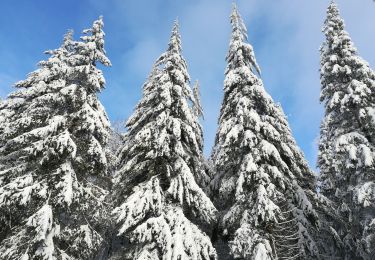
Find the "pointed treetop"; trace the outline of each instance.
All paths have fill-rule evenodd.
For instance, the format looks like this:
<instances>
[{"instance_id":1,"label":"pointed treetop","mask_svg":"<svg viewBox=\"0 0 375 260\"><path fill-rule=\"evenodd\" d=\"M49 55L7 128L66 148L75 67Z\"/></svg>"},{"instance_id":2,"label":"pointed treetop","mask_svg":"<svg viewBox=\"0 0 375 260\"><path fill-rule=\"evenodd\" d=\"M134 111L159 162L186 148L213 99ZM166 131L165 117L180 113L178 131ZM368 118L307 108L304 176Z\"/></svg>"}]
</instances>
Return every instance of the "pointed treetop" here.
<instances>
[{"instance_id":1,"label":"pointed treetop","mask_svg":"<svg viewBox=\"0 0 375 260\"><path fill-rule=\"evenodd\" d=\"M337 3L333 0L332 0L329 5L328 8L328 13L334 14L335 15L340 16L339 9Z\"/></svg>"},{"instance_id":2,"label":"pointed treetop","mask_svg":"<svg viewBox=\"0 0 375 260\"><path fill-rule=\"evenodd\" d=\"M257 72L260 77L261 72L256 60L253 48L247 41L247 30L245 25L235 3L233 3L232 12L230 16L230 20L232 27L232 33L229 50L227 57L228 66L227 69L234 68L241 66L248 66L252 72Z\"/></svg>"},{"instance_id":3,"label":"pointed treetop","mask_svg":"<svg viewBox=\"0 0 375 260\"><path fill-rule=\"evenodd\" d=\"M104 24L103 20L103 16L99 16L99 18L93 22L92 28L83 30L84 35L85 34L87 34L91 33L93 37L97 36L98 38L102 37L103 38L105 34L104 33L102 30L103 30ZM83 36L82 39L83 40L85 40L87 36Z\"/></svg>"},{"instance_id":4,"label":"pointed treetop","mask_svg":"<svg viewBox=\"0 0 375 260\"><path fill-rule=\"evenodd\" d=\"M358 53L347 31L345 31L345 24L343 19L340 15L339 9L337 4L333 0L327 9L327 16L325 21L322 30L326 37L327 42L323 44L323 48L325 44L327 48L325 49L328 53L332 52L337 52L341 53L342 49L347 49L346 54L355 55Z\"/></svg>"},{"instance_id":5,"label":"pointed treetop","mask_svg":"<svg viewBox=\"0 0 375 260\"><path fill-rule=\"evenodd\" d=\"M338 6L335 1L332 0L330 4L327 9L327 16L324 27L323 26L323 31L326 35L331 33L335 31L340 31L344 30L345 24L344 26L344 22L340 15L340 12Z\"/></svg>"},{"instance_id":6,"label":"pointed treetop","mask_svg":"<svg viewBox=\"0 0 375 260\"><path fill-rule=\"evenodd\" d=\"M63 47L68 50L72 50L69 48L72 46L73 40L73 36L74 32L73 29L69 29L64 36L63 41L62 47Z\"/></svg>"},{"instance_id":7,"label":"pointed treetop","mask_svg":"<svg viewBox=\"0 0 375 260\"><path fill-rule=\"evenodd\" d=\"M242 41L247 40L247 30L245 25L239 12L238 11L237 6L234 1L232 5L232 12L230 17L232 28L232 37L237 38Z\"/></svg>"},{"instance_id":8,"label":"pointed treetop","mask_svg":"<svg viewBox=\"0 0 375 260\"><path fill-rule=\"evenodd\" d=\"M200 118L204 119L203 109L201 104L200 95L200 85L198 80L197 79L193 87L193 108L194 112L197 117L202 117Z\"/></svg>"},{"instance_id":9,"label":"pointed treetop","mask_svg":"<svg viewBox=\"0 0 375 260\"><path fill-rule=\"evenodd\" d=\"M74 32L73 29L69 29L64 36L63 41L66 42L71 41L73 40L73 36Z\"/></svg>"},{"instance_id":10,"label":"pointed treetop","mask_svg":"<svg viewBox=\"0 0 375 260\"><path fill-rule=\"evenodd\" d=\"M98 20L95 20L91 28L83 30L83 32L85 35L80 37L85 43L89 43L89 50L93 51L96 54L92 56L99 61L104 65L107 66L111 66L111 62L109 60L106 56L106 52L104 48L104 40L105 34L103 30L104 24L103 20L103 16L99 16Z\"/></svg>"},{"instance_id":11,"label":"pointed treetop","mask_svg":"<svg viewBox=\"0 0 375 260\"><path fill-rule=\"evenodd\" d=\"M170 40L168 46L168 51L176 52L180 52L181 50L181 39L179 31L179 24L178 19L176 19L173 26L171 35Z\"/></svg>"},{"instance_id":12,"label":"pointed treetop","mask_svg":"<svg viewBox=\"0 0 375 260\"><path fill-rule=\"evenodd\" d=\"M99 32L100 31L103 29L104 25L103 17L101 14L98 19L99 20L94 21L93 26L93 32L95 32L95 30Z\"/></svg>"}]
</instances>

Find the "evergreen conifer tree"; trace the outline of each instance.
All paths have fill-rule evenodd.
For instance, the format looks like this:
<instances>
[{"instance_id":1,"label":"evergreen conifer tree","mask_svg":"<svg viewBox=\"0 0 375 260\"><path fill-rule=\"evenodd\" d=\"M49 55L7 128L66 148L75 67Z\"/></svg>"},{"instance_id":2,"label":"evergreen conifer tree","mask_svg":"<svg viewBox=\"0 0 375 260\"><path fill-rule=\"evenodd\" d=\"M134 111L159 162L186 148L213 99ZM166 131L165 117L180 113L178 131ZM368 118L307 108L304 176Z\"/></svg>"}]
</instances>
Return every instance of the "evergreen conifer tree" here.
<instances>
[{"instance_id":1,"label":"evergreen conifer tree","mask_svg":"<svg viewBox=\"0 0 375 260\"><path fill-rule=\"evenodd\" d=\"M318 219L310 199L314 195L315 179L307 164L302 153L295 143L285 116L280 106L276 104L266 92L261 81L257 75L261 72L255 58L252 46L246 42L247 38L246 28L234 4L231 16L232 32L227 60L224 85L224 98L221 109L218 130L212 156L212 161L215 167L215 176L213 184L215 203L221 214L219 229L219 238L218 247L229 244L229 254L236 259L254 259L258 260L281 259L313 259L318 257L318 250L315 242L313 230L318 224ZM228 252L223 251L223 259L228 256Z\"/></svg>"},{"instance_id":2,"label":"evergreen conifer tree","mask_svg":"<svg viewBox=\"0 0 375 260\"><path fill-rule=\"evenodd\" d=\"M360 57L351 39L346 31L336 3L331 2L327 11L327 16L323 29L326 39L321 49L321 100L324 104L325 110L325 115L321 125L318 162L321 174L321 192L337 204L345 224L336 223L336 228L346 250L346 259L375 259L375 164L374 155L375 149L374 145L375 141L375 74L366 61Z\"/></svg>"},{"instance_id":3,"label":"evergreen conifer tree","mask_svg":"<svg viewBox=\"0 0 375 260\"><path fill-rule=\"evenodd\" d=\"M71 31L67 34L61 47L45 53L51 55L49 59L38 64L40 68L28 75L26 79L15 84L19 90L12 93L0 106L0 224L1 228L0 247L0 259L42 259L46 260L59 259L93 259L102 243L103 220L106 216L103 200L106 193L103 183L107 170L107 163L104 148L108 139L109 121L96 95L104 88L105 81L102 73L95 65L99 62L109 67L110 63L105 55L104 44L103 22L101 18L94 22L92 28L84 31L86 35L82 37L82 41L73 41Z\"/></svg>"},{"instance_id":4,"label":"evergreen conifer tree","mask_svg":"<svg viewBox=\"0 0 375 260\"><path fill-rule=\"evenodd\" d=\"M181 54L181 43L177 21L173 28L167 51L158 58L148 79L143 87L143 95L134 112L127 122L128 133L119 158L119 166L115 178L115 187L114 198L116 206L113 212L117 226L117 234L122 244L113 250L112 259L216 259L216 254L209 237L204 231L209 232L210 227L216 219L216 210L212 203L197 183L206 178L201 164L202 150L202 139L200 126L191 106L193 96L189 84L189 77L186 63Z\"/></svg>"}]
</instances>

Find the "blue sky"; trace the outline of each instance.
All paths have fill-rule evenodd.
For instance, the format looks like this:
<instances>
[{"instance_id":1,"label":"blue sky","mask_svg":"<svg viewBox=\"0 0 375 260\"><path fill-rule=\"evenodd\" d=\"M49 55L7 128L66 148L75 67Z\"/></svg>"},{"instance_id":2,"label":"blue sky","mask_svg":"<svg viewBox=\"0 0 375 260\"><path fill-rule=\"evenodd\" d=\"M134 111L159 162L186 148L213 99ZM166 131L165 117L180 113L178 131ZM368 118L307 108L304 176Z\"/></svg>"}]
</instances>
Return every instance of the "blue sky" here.
<instances>
[{"instance_id":1,"label":"blue sky","mask_svg":"<svg viewBox=\"0 0 375 260\"><path fill-rule=\"evenodd\" d=\"M43 51L59 47L65 30L73 28L77 39L82 29L90 27L93 20L104 14L107 53L114 66L104 69L107 84L107 88L100 97L112 121L123 120L129 116L141 95L141 87L147 76L154 61L166 48L172 24L176 17L180 20L184 56L187 60L192 81L199 78L205 117L203 124L205 135L205 151L208 155L213 144L222 94L226 54L230 34L229 17L231 6L231 0L79 0L50 1L46 0L1 0L0 5L0 96L5 97L12 89L13 83L25 78L27 74L35 69L37 62L46 58ZM310 163L314 168L316 159L316 141L323 112L319 99L319 47L324 39L321 30L329 0L238 0L237 4L248 28L249 41L253 44L266 89L273 97L276 102L280 102L288 118L294 135ZM371 64L375 64L375 3L371 0L337 0L349 32L362 57Z\"/></svg>"}]
</instances>

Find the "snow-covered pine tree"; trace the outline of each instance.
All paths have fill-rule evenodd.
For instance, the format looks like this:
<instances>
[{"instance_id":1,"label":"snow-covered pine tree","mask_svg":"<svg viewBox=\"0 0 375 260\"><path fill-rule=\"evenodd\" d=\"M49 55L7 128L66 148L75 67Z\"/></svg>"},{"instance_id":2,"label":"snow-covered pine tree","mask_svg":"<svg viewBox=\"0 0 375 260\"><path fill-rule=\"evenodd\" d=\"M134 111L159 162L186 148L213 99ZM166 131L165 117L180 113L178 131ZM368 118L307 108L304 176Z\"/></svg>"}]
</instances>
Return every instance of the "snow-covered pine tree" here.
<instances>
[{"instance_id":1,"label":"snow-covered pine tree","mask_svg":"<svg viewBox=\"0 0 375 260\"><path fill-rule=\"evenodd\" d=\"M199 119L200 117L204 118L203 109L201 103L201 101L200 96L201 98L200 89L200 85L198 80L197 80L194 85L193 90L193 109L195 114Z\"/></svg>"},{"instance_id":2,"label":"snow-covered pine tree","mask_svg":"<svg viewBox=\"0 0 375 260\"><path fill-rule=\"evenodd\" d=\"M317 249L312 232L318 221L308 195L313 193L315 186L315 178L291 134L286 118L280 106L276 104L264 89L262 81L257 77L256 73L260 73L254 54L252 46L246 42L247 38L246 28L234 4L231 18L232 32L228 54L226 58L228 65L225 73L224 90L224 96L219 121L219 126L213 151L212 158L216 173L213 183L215 203L221 214L219 233L218 247L228 243L230 250L229 254L236 259L254 259L258 260L277 259L314 259L317 254ZM224 251L223 258L229 253Z\"/></svg>"},{"instance_id":3,"label":"snow-covered pine tree","mask_svg":"<svg viewBox=\"0 0 375 260\"><path fill-rule=\"evenodd\" d=\"M181 54L181 43L177 21L173 28L167 51L158 58L148 79L143 87L143 96L132 115L127 122L128 131L126 141L120 154L118 171L115 177L115 195L116 207L113 212L117 225L117 233L122 245L113 252L111 259L216 259L216 253L208 235L203 231L209 231L209 227L215 222L217 211L210 200L196 182L202 179L202 170L199 161L202 156L202 137L198 134L200 126L191 106L192 94L189 84L189 77L186 63Z\"/></svg>"},{"instance_id":4,"label":"snow-covered pine tree","mask_svg":"<svg viewBox=\"0 0 375 260\"><path fill-rule=\"evenodd\" d=\"M104 65L110 65L103 48L104 42L103 22L101 18L94 22L92 28L84 31L86 35L82 37L82 41L73 41L71 32L67 34L61 47L46 53L52 56L47 60L39 63L40 68L28 75L27 79L15 84L19 90L9 95L7 99L0 104L0 216L1 225L0 258L5 260L16 259L42 259L46 260L59 259L93 259L102 241L101 234L104 230L101 219L106 216L102 200L107 192L101 187L106 174L107 164L104 149L108 138L109 122L97 95L104 87L105 81L102 73L95 65L98 61Z\"/></svg>"},{"instance_id":5,"label":"snow-covered pine tree","mask_svg":"<svg viewBox=\"0 0 375 260\"><path fill-rule=\"evenodd\" d=\"M347 225L336 224L339 234L343 240L346 250L346 259L375 259L375 162L374 158L375 146L375 75L369 64L360 57L352 41L344 27L344 21L340 16L337 4L332 1L327 10L327 16L323 29L326 39L321 48L321 99L325 107L325 116L322 122L321 127L318 162L321 174L321 192L336 203Z\"/></svg>"}]
</instances>

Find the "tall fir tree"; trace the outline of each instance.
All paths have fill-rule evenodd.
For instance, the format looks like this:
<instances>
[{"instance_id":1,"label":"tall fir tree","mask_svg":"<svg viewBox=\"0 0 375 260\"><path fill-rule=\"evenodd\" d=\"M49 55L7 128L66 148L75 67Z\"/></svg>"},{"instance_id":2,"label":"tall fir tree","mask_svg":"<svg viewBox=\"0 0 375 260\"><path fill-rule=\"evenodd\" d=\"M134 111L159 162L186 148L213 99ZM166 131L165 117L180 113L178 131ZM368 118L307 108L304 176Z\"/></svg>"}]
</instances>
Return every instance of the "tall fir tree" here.
<instances>
[{"instance_id":1,"label":"tall fir tree","mask_svg":"<svg viewBox=\"0 0 375 260\"><path fill-rule=\"evenodd\" d=\"M95 66L98 62L109 67L110 61L105 57L103 23L101 18L94 22L92 28L85 30L81 41L73 41L71 31L67 34L61 47L46 53L52 56L47 60L39 63L39 69L29 74L26 80L18 82L16 86L19 90L9 95L0 107L0 224L1 228L0 259L42 259L46 260L59 259L93 259L102 243L101 234L105 231L101 221L106 215L103 199L106 194L103 183L107 173L107 163L104 148L108 139L109 121L96 95L104 88L105 81L102 72Z\"/></svg>"},{"instance_id":2,"label":"tall fir tree","mask_svg":"<svg viewBox=\"0 0 375 260\"><path fill-rule=\"evenodd\" d=\"M209 232L211 226L216 219L217 210L198 184L202 179L206 179L201 163L202 151L202 137L199 123L191 105L193 96L189 84L189 77L186 63L181 54L181 41L177 21L173 28L167 51L158 58L148 79L143 87L143 95L134 112L127 122L128 131L125 143L120 154L118 171L115 177L115 186L114 199L117 206L113 212L117 226L117 234L121 242L112 254L112 259L216 259L216 253L208 235L204 231Z\"/></svg>"},{"instance_id":3,"label":"tall fir tree","mask_svg":"<svg viewBox=\"0 0 375 260\"><path fill-rule=\"evenodd\" d=\"M315 178L291 134L286 118L280 106L276 104L264 89L261 79L257 77L260 70L255 58L252 46L246 42L247 38L247 33L245 25L235 5L230 17L232 28L232 33L228 53L226 58L227 62L224 85L224 97L221 109L217 134L212 156L212 160L216 173L213 184L215 203L221 214L219 226L219 239L217 243L218 247L229 244L228 252L222 251L222 259L252 259L259 260L282 259L313 259L318 257L317 247L314 241L313 229L318 225L317 216L310 201L313 196L315 187Z\"/></svg>"},{"instance_id":4,"label":"tall fir tree","mask_svg":"<svg viewBox=\"0 0 375 260\"><path fill-rule=\"evenodd\" d=\"M375 162L374 158L375 146L375 74L367 62L360 57L351 39L345 29L344 22L340 15L337 4L332 1L328 8L326 18L323 29L326 39L321 48L321 100L324 104L325 110L325 115L321 125L318 162L321 174L321 189L324 194L338 205L340 212L344 219L345 225L336 223L339 235L343 241L346 251L346 259L375 259L375 179L374 168Z\"/></svg>"}]
</instances>

